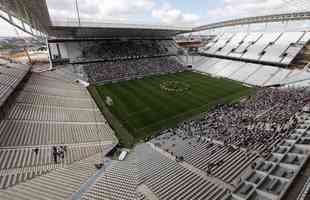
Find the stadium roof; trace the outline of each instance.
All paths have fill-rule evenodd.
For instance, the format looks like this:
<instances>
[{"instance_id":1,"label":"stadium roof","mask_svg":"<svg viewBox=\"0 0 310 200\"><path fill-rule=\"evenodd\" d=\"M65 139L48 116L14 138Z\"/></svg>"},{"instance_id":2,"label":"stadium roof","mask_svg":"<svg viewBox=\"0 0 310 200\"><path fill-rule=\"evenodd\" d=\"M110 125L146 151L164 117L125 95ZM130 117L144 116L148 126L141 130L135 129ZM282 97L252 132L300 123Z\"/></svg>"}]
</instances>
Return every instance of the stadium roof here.
<instances>
[{"instance_id":1,"label":"stadium roof","mask_svg":"<svg viewBox=\"0 0 310 200\"><path fill-rule=\"evenodd\" d=\"M25 23L29 25L33 28L46 33L48 30L48 28L51 24L50 18L47 6L45 0L1 0L0 7L0 9L9 15L13 16Z\"/></svg>"},{"instance_id":2,"label":"stadium roof","mask_svg":"<svg viewBox=\"0 0 310 200\"><path fill-rule=\"evenodd\" d=\"M310 18L310 11L306 11L308 12L294 12L278 14L260 16L248 17L246 17L238 19L228 20L220 22L214 23L209 24L194 28L193 27L193 31L207 30L232 26L236 26L240 25L251 24L263 23L274 22L294 21L301 20L309 20Z\"/></svg>"},{"instance_id":3,"label":"stadium roof","mask_svg":"<svg viewBox=\"0 0 310 200\"><path fill-rule=\"evenodd\" d=\"M0 12L0 17L3 18L10 23L27 32L24 23L30 25L32 29L35 29L47 34L51 37L64 38L103 38L126 37L135 37L139 38L144 37L152 38L157 37L168 37L176 35L176 34L202 30L207 30L230 26L241 25L255 23L261 23L285 21L296 20L305 20L310 18L310 1L306 0L282 0L286 4L280 4L283 6L277 6L265 10L261 16L253 16L254 11L242 16L246 18L236 19L226 19L219 22L204 25L193 29L189 27L179 27L163 25L128 24L117 22L100 21L100 22L83 21L79 23L76 21L64 21L64 19L57 21L51 20L46 2L46 0L0 0L0 10L9 15L7 18L3 17L3 12ZM23 23L19 25L15 23L11 16L20 19ZM35 35L31 29L28 33Z\"/></svg>"},{"instance_id":4,"label":"stadium roof","mask_svg":"<svg viewBox=\"0 0 310 200\"><path fill-rule=\"evenodd\" d=\"M64 38L102 38L125 37L169 37L177 34L191 31L193 29L186 27L178 27L162 25L127 24L123 23L101 22L97 22L83 21L79 23L68 21L51 21L45 0L3 0L0 4L0 9L9 15L8 19L5 19L13 24L14 22L10 20L10 15L15 17L23 22L40 31L46 33L51 37ZM19 28L23 29L25 25L20 25Z\"/></svg>"},{"instance_id":5,"label":"stadium roof","mask_svg":"<svg viewBox=\"0 0 310 200\"><path fill-rule=\"evenodd\" d=\"M137 38L146 37L144 38L168 37L173 36L180 33L183 33L192 31L192 28L185 27L181 27L158 25L133 24L123 23L114 23L110 22L106 23L96 22L88 22L84 21L79 24L75 22L61 21L55 21L51 27L50 26L49 35L59 38L113 38L118 37Z\"/></svg>"}]
</instances>

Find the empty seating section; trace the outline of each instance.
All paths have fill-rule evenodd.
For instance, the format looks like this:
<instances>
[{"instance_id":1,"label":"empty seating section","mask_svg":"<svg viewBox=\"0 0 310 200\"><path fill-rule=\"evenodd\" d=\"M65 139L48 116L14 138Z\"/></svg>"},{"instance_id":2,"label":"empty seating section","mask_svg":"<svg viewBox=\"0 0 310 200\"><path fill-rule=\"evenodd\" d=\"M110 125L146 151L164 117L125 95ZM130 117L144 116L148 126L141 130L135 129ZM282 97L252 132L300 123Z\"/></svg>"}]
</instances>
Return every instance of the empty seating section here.
<instances>
[{"instance_id":1,"label":"empty seating section","mask_svg":"<svg viewBox=\"0 0 310 200\"><path fill-rule=\"evenodd\" d=\"M206 72L210 74L214 74L215 75L232 62L229 60L219 60L219 61L209 67Z\"/></svg>"},{"instance_id":2,"label":"empty seating section","mask_svg":"<svg viewBox=\"0 0 310 200\"><path fill-rule=\"evenodd\" d=\"M43 121L66 122L106 122L99 110L89 110L66 108L60 107L56 107L40 105L33 105L18 103L14 105L6 119L11 120L26 120Z\"/></svg>"},{"instance_id":3,"label":"empty seating section","mask_svg":"<svg viewBox=\"0 0 310 200\"><path fill-rule=\"evenodd\" d=\"M97 142L101 140L112 138L114 137L114 133L107 123L89 123L85 124L73 123L61 123L39 122L29 121L9 120L5 120L0 123L0 146L24 146L31 145L35 146L39 145L58 144L72 144L76 143ZM26 134L25 130L29 130Z\"/></svg>"},{"instance_id":4,"label":"empty seating section","mask_svg":"<svg viewBox=\"0 0 310 200\"><path fill-rule=\"evenodd\" d=\"M54 76L53 72L41 73L32 73L27 81L25 80L23 86L14 99L12 104L6 114L0 122L0 187L5 188L34 177L83 159L101 152L107 147L111 148L117 141L113 131L97 107L87 90L87 89L76 83L68 81L58 74ZM59 146L66 147L62 157L58 156L55 162L54 148L60 148Z\"/></svg>"},{"instance_id":5,"label":"empty seating section","mask_svg":"<svg viewBox=\"0 0 310 200\"><path fill-rule=\"evenodd\" d=\"M3 66L4 65L0 65L0 73L10 77L22 78L27 72L27 69L28 71L29 67L25 66L25 69L23 70L18 68L14 68L7 65Z\"/></svg>"},{"instance_id":6,"label":"empty seating section","mask_svg":"<svg viewBox=\"0 0 310 200\"><path fill-rule=\"evenodd\" d=\"M205 179L188 170L180 165L175 161L169 159L154 150L146 144L141 144L143 145L139 145L135 148L137 156L137 164L139 171L140 177L139 183L145 184L158 198L162 200L179 199L189 200L190 199L198 199L213 200L222 199L227 192L227 190L219 185Z\"/></svg>"},{"instance_id":7,"label":"empty seating section","mask_svg":"<svg viewBox=\"0 0 310 200\"><path fill-rule=\"evenodd\" d=\"M18 85L19 81L20 80L16 77L7 75L7 74L0 73L0 78L1 84L5 85L9 85L9 86L14 88Z\"/></svg>"},{"instance_id":8,"label":"empty seating section","mask_svg":"<svg viewBox=\"0 0 310 200\"><path fill-rule=\"evenodd\" d=\"M305 81L300 81L285 85L287 86L285 87L294 87L301 88L305 88L310 86L310 84L309 80L303 80Z\"/></svg>"},{"instance_id":9,"label":"empty seating section","mask_svg":"<svg viewBox=\"0 0 310 200\"><path fill-rule=\"evenodd\" d=\"M48 71L44 72L44 77L46 78L50 78L59 80L67 82L71 82L76 81L76 80L81 78L75 70L77 67L81 65L73 65L67 64L65 68L58 68L57 70L53 71Z\"/></svg>"},{"instance_id":10,"label":"empty seating section","mask_svg":"<svg viewBox=\"0 0 310 200\"><path fill-rule=\"evenodd\" d=\"M261 58L260 60L263 61L269 62L280 63L286 55L285 54L286 50L291 46L299 41L299 40L303 35L305 33L299 32L286 32L288 33L283 33L275 42L271 44L265 49L265 53Z\"/></svg>"},{"instance_id":11,"label":"empty seating section","mask_svg":"<svg viewBox=\"0 0 310 200\"><path fill-rule=\"evenodd\" d=\"M40 176L28 181L9 188L5 190L0 190L0 199L6 199L10 200L12 199L35 200L48 200L52 199L63 200L70 199L74 192L79 191L81 186L90 176L94 175L96 171L94 165L102 160L102 154L97 154L86 159L72 164L59 169L54 170L44 175ZM23 178L19 176L17 180L23 180ZM24 176L31 176L31 173Z\"/></svg>"},{"instance_id":12,"label":"empty seating section","mask_svg":"<svg viewBox=\"0 0 310 200\"><path fill-rule=\"evenodd\" d=\"M248 33L246 37L242 40L244 41L240 41L240 45L234 51L229 54L230 57L235 57L237 58L242 56L249 47L255 44L258 39L262 36L262 33L258 33L252 32L254 33Z\"/></svg>"},{"instance_id":13,"label":"empty seating section","mask_svg":"<svg viewBox=\"0 0 310 200\"><path fill-rule=\"evenodd\" d=\"M63 80L60 78L53 78L41 75L36 74L32 74L30 79L28 83L24 86L23 91L31 93L37 93L49 95L54 96L59 96L75 98L85 98L89 99L90 97L87 90L86 89L81 87L76 84L71 83ZM39 80L32 80L34 79L41 79Z\"/></svg>"},{"instance_id":14,"label":"empty seating section","mask_svg":"<svg viewBox=\"0 0 310 200\"><path fill-rule=\"evenodd\" d=\"M30 169L29 171L29 168L24 168L24 170L20 170L17 172L14 171L13 173L6 173L0 174L0 192L1 190L1 189L5 189L9 187L11 187L19 183L24 182L28 180L45 174L51 171L54 167L55 166L44 166L46 167L39 169L41 168Z\"/></svg>"},{"instance_id":15,"label":"empty seating section","mask_svg":"<svg viewBox=\"0 0 310 200\"><path fill-rule=\"evenodd\" d=\"M201 53L206 53L210 55L224 56L228 58L237 58L246 61L259 61L267 63L289 65L310 39L310 33L306 32L286 32L282 33L278 32L252 33L244 33L225 33L214 38L211 42L201 49Z\"/></svg>"},{"instance_id":16,"label":"empty seating section","mask_svg":"<svg viewBox=\"0 0 310 200\"><path fill-rule=\"evenodd\" d=\"M138 182L138 172L134 156L129 155L128 160L124 162L114 161L112 163L103 173L96 181L88 191L82 196L81 200L95 200L99 199L118 200L135 200L139 197L136 191Z\"/></svg>"},{"instance_id":17,"label":"empty seating section","mask_svg":"<svg viewBox=\"0 0 310 200\"><path fill-rule=\"evenodd\" d=\"M239 82L244 82L248 83L247 81L250 76L253 75L259 70L260 66L261 65L249 63L247 63L241 67L238 71L239 72L234 73L230 78L234 80L241 81Z\"/></svg>"},{"instance_id":18,"label":"empty seating section","mask_svg":"<svg viewBox=\"0 0 310 200\"><path fill-rule=\"evenodd\" d=\"M87 109L92 109L96 108L96 104L94 103L92 99L86 98L78 98L80 99L75 98L59 96L51 96L43 94L35 93L28 93L24 91L22 92L21 92L16 100L16 102L20 103L37 105L41 105L43 104L56 107L78 108Z\"/></svg>"},{"instance_id":19,"label":"empty seating section","mask_svg":"<svg viewBox=\"0 0 310 200\"><path fill-rule=\"evenodd\" d=\"M91 98L86 89L76 84L66 82L42 75L33 74L30 78L24 88L16 98L16 102L12 107L5 118L1 123L1 130L5 130L0 135L1 138L7 138L2 144L9 146L14 142L14 146L32 144L30 145L57 144L61 139L61 134L67 134L66 141L62 139L64 144L69 143L81 143L95 140L95 131L98 137L103 137L103 140L107 139L110 141L114 139L113 132ZM25 137L17 127L32 131L29 134L33 140L29 141L23 141ZM8 136L16 139L12 141L8 141ZM46 136L43 140L43 135ZM97 133L101 131L103 133Z\"/></svg>"},{"instance_id":20,"label":"empty seating section","mask_svg":"<svg viewBox=\"0 0 310 200\"><path fill-rule=\"evenodd\" d=\"M286 83L292 83L304 80L308 80L310 79L309 74L310 76L310 72L306 70L294 70L293 72L286 77L285 78L283 81Z\"/></svg>"},{"instance_id":21,"label":"empty seating section","mask_svg":"<svg viewBox=\"0 0 310 200\"><path fill-rule=\"evenodd\" d=\"M242 42L247 35L247 33L236 33L235 35L226 45L221 51L216 52L216 54L225 56L230 55L230 53L234 52L239 46L240 44L241 46Z\"/></svg>"},{"instance_id":22,"label":"empty seating section","mask_svg":"<svg viewBox=\"0 0 310 200\"><path fill-rule=\"evenodd\" d=\"M233 34L231 33L223 33L225 34L221 35L211 47L205 51L206 53L215 54L224 47L225 47L225 46L233 36Z\"/></svg>"},{"instance_id":23,"label":"empty seating section","mask_svg":"<svg viewBox=\"0 0 310 200\"><path fill-rule=\"evenodd\" d=\"M0 107L5 102L10 95L18 85L24 78L28 72L30 68L29 66L17 63L11 63L8 61L1 59L0 70Z\"/></svg>"},{"instance_id":24,"label":"empty seating section","mask_svg":"<svg viewBox=\"0 0 310 200\"><path fill-rule=\"evenodd\" d=\"M212 48L214 48L213 46L217 43L224 34L224 33L217 35L210 41L205 45L207 46L202 47L203 51L206 52L212 52Z\"/></svg>"},{"instance_id":25,"label":"empty seating section","mask_svg":"<svg viewBox=\"0 0 310 200\"><path fill-rule=\"evenodd\" d=\"M69 164L75 161L77 161L98 153L102 151L102 147L97 144L84 144L86 145L74 146L69 146L66 151L64 159L56 164L54 163L52 151L52 147L41 147L37 155L34 151L34 148L6 148L0 150L0 159L1 161L0 170L6 170L18 168L33 167L48 165L55 167L60 166L64 164Z\"/></svg>"},{"instance_id":26,"label":"empty seating section","mask_svg":"<svg viewBox=\"0 0 310 200\"><path fill-rule=\"evenodd\" d=\"M290 87L292 86L295 87L306 87L310 85L309 79L310 75L310 73L309 71L304 69L304 70L295 69L291 70L287 69L281 69L271 80L266 83L266 85L279 84L284 84Z\"/></svg>"},{"instance_id":27,"label":"empty seating section","mask_svg":"<svg viewBox=\"0 0 310 200\"><path fill-rule=\"evenodd\" d=\"M268 86L277 84L281 84L296 83L295 85L300 82L301 86L305 86L309 85L308 81L310 76L310 72L306 70L298 70L300 69L293 70L285 69L267 65L258 64L250 63L239 61L225 59L215 58L206 57L199 65L200 66L193 65L193 69L200 72L207 73L214 76L218 76L234 80L248 84L258 86Z\"/></svg>"},{"instance_id":28,"label":"empty seating section","mask_svg":"<svg viewBox=\"0 0 310 200\"><path fill-rule=\"evenodd\" d=\"M178 157L183 156L184 161L201 170L230 184L234 183L251 163L257 159L257 155L252 153L247 153L243 151L229 147L217 144L210 143L203 140L198 139L194 138L187 138L182 135L175 135L168 133L151 140L153 144L174 156Z\"/></svg>"},{"instance_id":29,"label":"empty seating section","mask_svg":"<svg viewBox=\"0 0 310 200\"><path fill-rule=\"evenodd\" d=\"M87 78L81 69L83 68L82 64L76 65L78 64L73 65L67 64L66 67L57 69L57 70L53 72L54 76L56 75L65 78L66 81L71 80L69 81L73 81L82 80L87 82Z\"/></svg>"},{"instance_id":30,"label":"empty seating section","mask_svg":"<svg viewBox=\"0 0 310 200\"><path fill-rule=\"evenodd\" d=\"M241 57L244 58L254 60L258 60L261 58L262 54L262 53L268 46L269 45L275 43L275 42L281 35L281 33L266 33L262 35L262 36L258 41L247 49L247 52Z\"/></svg>"},{"instance_id":31,"label":"empty seating section","mask_svg":"<svg viewBox=\"0 0 310 200\"><path fill-rule=\"evenodd\" d=\"M278 72L279 68L271 66L261 65L260 65L259 69L253 75L249 77L247 81L249 84L256 85L265 85L266 82L270 79Z\"/></svg>"},{"instance_id":32,"label":"empty seating section","mask_svg":"<svg viewBox=\"0 0 310 200\"><path fill-rule=\"evenodd\" d=\"M194 65L195 65L196 68L200 66L205 63L207 59L209 59L208 57L202 56L193 56L195 57L191 57L193 58L191 63L189 64ZM186 63L185 61L184 63Z\"/></svg>"},{"instance_id":33,"label":"empty seating section","mask_svg":"<svg viewBox=\"0 0 310 200\"><path fill-rule=\"evenodd\" d=\"M215 58L209 58L207 59L206 59L204 63L199 66L198 66L197 70L203 72L207 73L207 72L209 69L210 68L215 64L220 61L219 59ZM194 65L194 69L196 69L196 65Z\"/></svg>"},{"instance_id":34,"label":"empty seating section","mask_svg":"<svg viewBox=\"0 0 310 200\"><path fill-rule=\"evenodd\" d=\"M219 41L215 47L217 48L214 53L217 54L221 54L223 50L223 54L225 54L225 51L224 50L231 41L231 39L236 35L233 33L226 33L228 34L224 34L224 36L222 36L220 41Z\"/></svg>"},{"instance_id":35,"label":"empty seating section","mask_svg":"<svg viewBox=\"0 0 310 200\"><path fill-rule=\"evenodd\" d=\"M231 33L225 33L214 38L207 47L202 48L202 52L215 55L225 56L229 59L211 58L201 59L192 64L195 70L235 80L253 85L262 86L266 86L276 84L288 84L303 87L310 85L308 81L309 77L309 72L307 71L282 69L271 66L267 64L254 64L248 63L249 60L256 61L262 61L277 64L283 64L287 65L291 63L297 55L310 39L310 33L306 32L287 32L283 33L239 33L235 34ZM241 61L229 60L231 57L240 59ZM245 58L245 62L241 60Z\"/></svg>"},{"instance_id":36,"label":"empty seating section","mask_svg":"<svg viewBox=\"0 0 310 200\"><path fill-rule=\"evenodd\" d=\"M226 77L231 77L233 74L238 72L240 68L244 65L246 65L246 63L241 62L237 62L233 61L228 65L222 70L220 70L222 71L218 73L219 76Z\"/></svg>"},{"instance_id":37,"label":"empty seating section","mask_svg":"<svg viewBox=\"0 0 310 200\"><path fill-rule=\"evenodd\" d=\"M54 96L58 96L78 98L89 98L89 96L85 96L87 93L87 91L68 90L59 88L51 87L44 86L30 85L27 84L23 89L24 92L35 93L50 95Z\"/></svg>"},{"instance_id":38,"label":"empty seating section","mask_svg":"<svg viewBox=\"0 0 310 200\"><path fill-rule=\"evenodd\" d=\"M294 59L300 51L304 45L298 44L294 44L288 47L288 48L283 55L284 56L285 54L285 56L281 62L283 64L289 65Z\"/></svg>"}]
</instances>

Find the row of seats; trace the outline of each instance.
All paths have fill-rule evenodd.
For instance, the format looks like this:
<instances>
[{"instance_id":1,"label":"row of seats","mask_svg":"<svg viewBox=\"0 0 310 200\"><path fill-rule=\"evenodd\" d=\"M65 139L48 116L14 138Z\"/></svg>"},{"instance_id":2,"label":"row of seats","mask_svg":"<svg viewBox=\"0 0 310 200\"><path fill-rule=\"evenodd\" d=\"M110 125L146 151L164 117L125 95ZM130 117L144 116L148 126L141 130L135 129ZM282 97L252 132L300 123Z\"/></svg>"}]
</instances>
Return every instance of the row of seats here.
<instances>
[{"instance_id":1,"label":"row of seats","mask_svg":"<svg viewBox=\"0 0 310 200\"><path fill-rule=\"evenodd\" d=\"M0 59L0 106L4 105L3 104L13 92L14 90L24 78L29 71L30 67L29 66L17 63L13 63L6 60Z\"/></svg>"},{"instance_id":2,"label":"row of seats","mask_svg":"<svg viewBox=\"0 0 310 200\"><path fill-rule=\"evenodd\" d=\"M69 56L72 62L77 62L95 60L116 60L120 59L148 57L166 55L173 53L173 54L177 54L177 49L173 40L125 40L127 41L121 40L104 40L100 41L96 41L80 42L76 44L78 51L74 54L69 52L70 56Z\"/></svg>"},{"instance_id":3,"label":"row of seats","mask_svg":"<svg viewBox=\"0 0 310 200\"><path fill-rule=\"evenodd\" d=\"M90 157L86 159L58 169L52 171L44 175L34 178L30 180L9 188L5 190L0 190L0 199L13 200L65 200L70 199L75 192L79 191L82 184L87 181L89 177L94 175L96 171L94 165L102 160L102 153Z\"/></svg>"},{"instance_id":4,"label":"row of seats","mask_svg":"<svg viewBox=\"0 0 310 200\"><path fill-rule=\"evenodd\" d=\"M0 123L0 174L1 176L0 187L5 188L34 177L75 162L93 155L102 152L105 145L112 146L118 142L113 131L103 116L85 87L75 82L69 81L58 74L55 75L55 71L50 72L32 73L14 97L12 104ZM66 149L62 153L60 145ZM55 149L56 147L60 148L56 154Z\"/></svg>"},{"instance_id":5,"label":"row of seats","mask_svg":"<svg viewBox=\"0 0 310 200\"><path fill-rule=\"evenodd\" d=\"M78 90L75 92L80 92L85 94L85 88L79 85L64 79L63 79L59 76L55 77L51 77L46 75L48 72L38 74L34 73L31 76L31 80L30 78L27 82L28 85L31 85L45 87L51 87L61 89L65 89L74 90L72 91ZM52 73L54 73L59 70L55 70L57 71L53 71Z\"/></svg>"},{"instance_id":6,"label":"row of seats","mask_svg":"<svg viewBox=\"0 0 310 200\"><path fill-rule=\"evenodd\" d=\"M96 63L92 63L85 65L84 70L87 75L91 81L95 82L114 81L138 78L149 75L157 74L170 73L174 73L179 71L183 71L187 68L179 63L175 56L167 56L163 57L158 57L138 59L126 60L121 60L108 62Z\"/></svg>"},{"instance_id":7,"label":"row of seats","mask_svg":"<svg viewBox=\"0 0 310 200\"><path fill-rule=\"evenodd\" d=\"M243 181L232 193L228 200L241 199L239 200L254 199L259 199L263 200L268 199L281 199L285 193L287 193L288 188L292 183L301 169L306 163L309 146L310 142L306 142L310 135L308 130L309 128L309 113L298 113L297 116L299 125L286 136L281 142L274 146L272 153L265 159L261 158L253 164L253 167L251 173L244 177Z\"/></svg>"},{"instance_id":8,"label":"row of seats","mask_svg":"<svg viewBox=\"0 0 310 200\"><path fill-rule=\"evenodd\" d=\"M106 122L99 110L95 110L91 109L90 110L82 109L77 109L58 107L37 105L33 105L21 103L16 103L12 108L9 113L6 119L15 120L21 120L44 121L67 122Z\"/></svg>"},{"instance_id":9,"label":"row of seats","mask_svg":"<svg viewBox=\"0 0 310 200\"><path fill-rule=\"evenodd\" d=\"M28 93L24 91L22 92L21 92L15 102L22 103L36 105L44 105L56 107L76 108L87 109L96 109L97 107L93 100L92 99L82 98L74 98L59 96L53 96L44 94L32 93Z\"/></svg>"},{"instance_id":10,"label":"row of seats","mask_svg":"<svg viewBox=\"0 0 310 200\"><path fill-rule=\"evenodd\" d=\"M122 199L127 200L137 200L138 196L137 191L136 192L138 180L137 179L138 175L137 166L136 168L135 158L134 154L130 154L125 162L113 161L113 163L103 172L104 174L100 176L87 192L82 196L81 200L94 200L101 199L118 200Z\"/></svg>"},{"instance_id":11,"label":"row of seats","mask_svg":"<svg viewBox=\"0 0 310 200\"><path fill-rule=\"evenodd\" d=\"M81 93L80 91L70 90L61 89L57 88L41 86L31 85L26 85L23 90L23 91L31 93L36 93L49 95L54 96L59 96L75 98L89 98L89 96L86 96L87 92L86 91ZM57 81L56 79L55 81Z\"/></svg>"},{"instance_id":12,"label":"row of seats","mask_svg":"<svg viewBox=\"0 0 310 200\"><path fill-rule=\"evenodd\" d=\"M103 141L106 140L111 141L114 136L114 132L106 122L95 123L91 124L60 123L44 122L39 122L8 120L3 120L0 124L0 147L19 146L35 146L40 145L63 144L68 144L83 143Z\"/></svg>"},{"instance_id":13,"label":"row of seats","mask_svg":"<svg viewBox=\"0 0 310 200\"><path fill-rule=\"evenodd\" d=\"M152 140L152 143L158 147L177 157L183 157L184 161L199 169L228 183L233 184L237 180L238 180L244 171L246 169L250 166L252 162L256 160L258 156L254 153L247 153L239 149L231 149L231 147L207 142L201 139L201 140L193 138L185 138L179 135L167 136L170 134L168 133L160 136Z\"/></svg>"},{"instance_id":14,"label":"row of seats","mask_svg":"<svg viewBox=\"0 0 310 200\"><path fill-rule=\"evenodd\" d=\"M221 199L227 194L227 190L220 186L207 180L179 165L176 161L171 160L152 149L149 145L145 144L137 145L135 149L137 156L137 163L139 171L139 183L145 184L158 198L162 200L179 199L202 199L206 200L210 199L214 200Z\"/></svg>"},{"instance_id":15,"label":"row of seats","mask_svg":"<svg viewBox=\"0 0 310 200\"><path fill-rule=\"evenodd\" d=\"M81 65L72 65L68 64L64 67L58 67L57 70L52 71L48 71L44 72L44 77L52 78L67 82L72 82L81 79L81 80L83 79L84 81L83 77L79 76L78 71L79 67L76 67Z\"/></svg>"},{"instance_id":16,"label":"row of seats","mask_svg":"<svg viewBox=\"0 0 310 200\"><path fill-rule=\"evenodd\" d=\"M310 32L288 32L280 33L282 32L266 33L244 33L224 33L217 36L205 47L203 47L201 51L208 54L223 56L232 58L236 58L257 61L262 61L266 62L289 65L292 61L300 51L307 43L310 39Z\"/></svg>"},{"instance_id":17,"label":"row of seats","mask_svg":"<svg viewBox=\"0 0 310 200\"><path fill-rule=\"evenodd\" d=\"M9 187L11 187L17 184L34 178L45 174L51 171L51 170L55 168L52 166L48 166L48 167L41 169L40 168L32 169L29 171L25 171L21 172L11 173L1 174L0 177L0 189L5 189Z\"/></svg>"},{"instance_id":18,"label":"row of seats","mask_svg":"<svg viewBox=\"0 0 310 200\"><path fill-rule=\"evenodd\" d=\"M244 62L217 58L206 57L202 59L197 59L198 65L194 64L193 66L195 70L205 73L234 80L252 85L259 86L265 86L278 84L282 84L293 83L298 82L302 80L307 80L309 76L309 72L304 70L292 70L265 65Z\"/></svg>"},{"instance_id":19,"label":"row of seats","mask_svg":"<svg viewBox=\"0 0 310 200\"><path fill-rule=\"evenodd\" d=\"M37 154L35 153L34 148L10 148L12 149L6 148L0 149L0 170L8 170L18 168L33 167L37 166L50 165L55 165L53 155L53 151L52 147L40 147ZM103 145L95 144L89 144L82 146L67 146L64 155L63 159L58 158L57 164L69 164L73 162L77 161L95 154L101 152Z\"/></svg>"}]
</instances>

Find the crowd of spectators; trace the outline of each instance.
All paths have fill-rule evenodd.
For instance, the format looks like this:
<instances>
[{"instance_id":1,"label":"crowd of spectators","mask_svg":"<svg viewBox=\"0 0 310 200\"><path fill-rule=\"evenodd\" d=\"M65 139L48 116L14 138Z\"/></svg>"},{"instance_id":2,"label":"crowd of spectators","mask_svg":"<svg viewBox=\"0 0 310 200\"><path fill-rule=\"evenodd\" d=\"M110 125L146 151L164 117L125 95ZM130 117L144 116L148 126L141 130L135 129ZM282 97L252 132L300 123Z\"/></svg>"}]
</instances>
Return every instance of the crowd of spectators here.
<instances>
[{"instance_id":1,"label":"crowd of spectators","mask_svg":"<svg viewBox=\"0 0 310 200\"><path fill-rule=\"evenodd\" d=\"M94 63L90 63L84 66L84 70L87 75L92 82L101 82L114 80L131 79L142 77L148 75L156 74L171 73L185 70L185 66L178 62L177 58L173 56L168 56L164 57L146 58L141 59L121 60L110 61L106 62Z\"/></svg>"},{"instance_id":2,"label":"crowd of spectators","mask_svg":"<svg viewBox=\"0 0 310 200\"><path fill-rule=\"evenodd\" d=\"M185 67L176 59L177 49L173 40L140 40L136 40L106 40L98 42L93 42L91 41L86 44L83 44L81 57L76 61L86 61L88 62L83 64L83 71L91 82L102 82L140 78L147 75L171 73L185 70Z\"/></svg>"},{"instance_id":3,"label":"crowd of spectators","mask_svg":"<svg viewBox=\"0 0 310 200\"><path fill-rule=\"evenodd\" d=\"M175 55L177 52L175 44L172 40L106 40L99 42L90 42L86 45L82 47L82 55L78 60L117 60L122 59L143 58L157 56L171 55Z\"/></svg>"},{"instance_id":4,"label":"crowd of spectators","mask_svg":"<svg viewBox=\"0 0 310 200\"><path fill-rule=\"evenodd\" d=\"M201 117L201 118L181 123L177 127L163 130L159 134L172 135L178 135L185 138L197 136L200 139L210 139L211 141L219 141L226 145L234 145L241 148L245 148L255 150L259 150L262 152L271 151L273 146L283 138L287 136L290 131L297 125L297 119L295 114L301 110L305 104L306 95L304 91L289 89L287 90L269 88L259 89L256 93L237 103L226 105L218 105L211 111Z\"/></svg>"}]
</instances>

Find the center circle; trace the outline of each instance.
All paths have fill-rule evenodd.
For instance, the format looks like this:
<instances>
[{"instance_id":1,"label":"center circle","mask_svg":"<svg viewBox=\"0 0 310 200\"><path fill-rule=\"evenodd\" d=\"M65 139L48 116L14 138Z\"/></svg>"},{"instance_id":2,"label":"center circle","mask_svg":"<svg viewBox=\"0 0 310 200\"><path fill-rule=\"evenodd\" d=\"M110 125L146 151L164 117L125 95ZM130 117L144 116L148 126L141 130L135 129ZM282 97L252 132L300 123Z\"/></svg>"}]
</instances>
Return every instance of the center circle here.
<instances>
[{"instance_id":1,"label":"center circle","mask_svg":"<svg viewBox=\"0 0 310 200\"><path fill-rule=\"evenodd\" d=\"M183 92L190 89L190 85L186 83L178 81L165 81L161 83L160 86L161 89L168 92Z\"/></svg>"}]
</instances>

